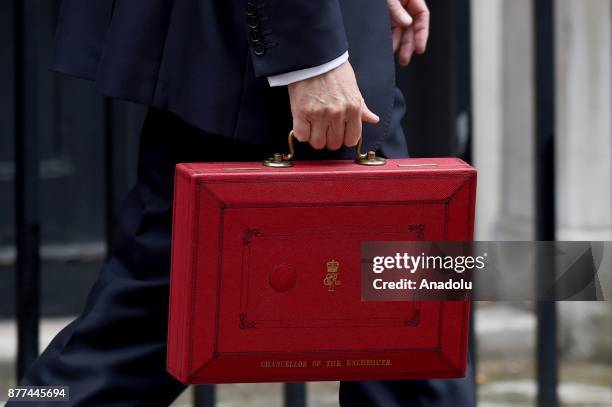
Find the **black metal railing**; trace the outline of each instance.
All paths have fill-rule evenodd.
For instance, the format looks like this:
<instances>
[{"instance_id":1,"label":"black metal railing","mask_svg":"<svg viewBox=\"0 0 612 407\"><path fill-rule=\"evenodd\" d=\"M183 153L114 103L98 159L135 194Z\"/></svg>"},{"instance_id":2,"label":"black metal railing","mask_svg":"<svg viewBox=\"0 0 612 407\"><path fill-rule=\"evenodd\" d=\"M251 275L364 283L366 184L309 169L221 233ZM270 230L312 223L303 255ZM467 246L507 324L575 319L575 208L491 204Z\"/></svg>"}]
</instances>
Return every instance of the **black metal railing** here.
<instances>
[{"instance_id":1,"label":"black metal railing","mask_svg":"<svg viewBox=\"0 0 612 407\"><path fill-rule=\"evenodd\" d=\"M534 27L535 95L535 195L535 228L536 240L553 242L556 238L555 183L555 67L554 4L554 0L535 0L533 4ZM557 337L557 307L554 301L543 301L536 304L537 326L536 354L538 386L537 403L539 407L557 407L559 403L557 394L558 380ZM549 263L546 267L537 267L536 284L543 286L547 282L554 281L556 272L553 264ZM535 261L541 264L543 259L539 258Z\"/></svg>"},{"instance_id":2,"label":"black metal railing","mask_svg":"<svg viewBox=\"0 0 612 407\"><path fill-rule=\"evenodd\" d=\"M39 185L39 150L38 135L36 131L27 131L28 120L27 116L26 79L25 30L25 6L23 1L15 0L13 5L14 101L15 185L16 270L16 301L18 336L17 345L17 376L21 377L29 365L34 361L38 354L39 339L40 242Z\"/></svg>"}]
</instances>

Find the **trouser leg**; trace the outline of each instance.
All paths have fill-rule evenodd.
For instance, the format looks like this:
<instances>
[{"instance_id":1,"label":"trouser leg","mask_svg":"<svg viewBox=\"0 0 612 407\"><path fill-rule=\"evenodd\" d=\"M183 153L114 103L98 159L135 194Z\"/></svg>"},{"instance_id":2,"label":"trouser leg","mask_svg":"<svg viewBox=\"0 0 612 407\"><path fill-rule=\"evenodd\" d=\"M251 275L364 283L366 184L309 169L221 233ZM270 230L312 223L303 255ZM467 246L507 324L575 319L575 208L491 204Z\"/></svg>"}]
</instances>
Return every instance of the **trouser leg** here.
<instances>
[{"instance_id":1,"label":"trouser leg","mask_svg":"<svg viewBox=\"0 0 612 407\"><path fill-rule=\"evenodd\" d=\"M61 385L70 387L71 405L113 406L118 405L164 406L169 404L186 388L165 371L171 228L171 214L174 168L176 163L183 162L243 159L247 156L261 158L264 153L255 148L247 148L229 140L203 133L185 124L169 113L151 109L147 117L141 137L137 183L124 203L112 254L104 266L88 297L86 305L81 315L57 335L42 354L27 371L20 385Z\"/></svg>"}]
</instances>

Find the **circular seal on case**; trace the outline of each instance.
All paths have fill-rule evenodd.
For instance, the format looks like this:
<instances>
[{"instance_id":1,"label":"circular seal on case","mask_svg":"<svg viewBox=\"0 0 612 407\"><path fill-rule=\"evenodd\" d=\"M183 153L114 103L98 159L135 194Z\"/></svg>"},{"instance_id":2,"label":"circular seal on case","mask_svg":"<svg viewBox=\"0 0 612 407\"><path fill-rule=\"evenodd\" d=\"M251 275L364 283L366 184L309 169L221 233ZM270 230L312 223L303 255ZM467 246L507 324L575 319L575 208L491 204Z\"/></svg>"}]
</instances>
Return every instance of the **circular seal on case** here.
<instances>
[{"instance_id":1,"label":"circular seal on case","mask_svg":"<svg viewBox=\"0 0 612 407\"><path fill-rule=\"evenodd\" d=\"M280 293L285 292L291 289L295 284L297 276L295 270L292 266L282 264L280 265L276 265L270 273L269 276L269 283L272 288L276 291Z\"/></svg>"}]
</instances>

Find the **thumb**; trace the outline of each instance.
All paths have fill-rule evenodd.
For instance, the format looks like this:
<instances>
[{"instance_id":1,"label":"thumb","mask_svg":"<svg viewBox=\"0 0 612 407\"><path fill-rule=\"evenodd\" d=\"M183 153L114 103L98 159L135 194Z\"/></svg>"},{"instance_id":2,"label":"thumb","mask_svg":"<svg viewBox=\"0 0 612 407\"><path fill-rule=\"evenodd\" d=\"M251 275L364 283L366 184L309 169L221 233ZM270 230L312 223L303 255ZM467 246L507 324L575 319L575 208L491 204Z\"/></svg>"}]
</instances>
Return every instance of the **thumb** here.
<instances>
[{"instance_id":1,"label":"thumb","mask_svg":"<svg viewBox=\"0 0 612 407\"><path fill-rule=\"evenodd\" d=\"M363 104L362 113L362 117L361 117L363 122L374 124L377 124L380 120L379 116L378 116L370 110L364 102Z\"/></svg>"}]
</instances>

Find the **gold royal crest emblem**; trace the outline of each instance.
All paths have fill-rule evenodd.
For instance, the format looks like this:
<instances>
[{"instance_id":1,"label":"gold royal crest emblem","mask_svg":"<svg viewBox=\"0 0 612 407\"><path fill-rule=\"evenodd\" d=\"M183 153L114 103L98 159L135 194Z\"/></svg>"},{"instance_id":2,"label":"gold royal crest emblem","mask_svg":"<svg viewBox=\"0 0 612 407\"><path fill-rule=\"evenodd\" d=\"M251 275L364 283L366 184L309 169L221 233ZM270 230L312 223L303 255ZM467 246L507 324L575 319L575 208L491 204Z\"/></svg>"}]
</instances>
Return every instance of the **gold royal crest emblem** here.
<instances>
[{"instance_id":1,"label":"gold royal crest emblem","mask_svg":"<svg viewBox=\"0 0 612 407\"><path fill-rule=\"evenodd\" d=\"M328 287L328 291L335 291L336 286L340 285L340 280L338 279L339 263L338 261L331 259L327 264L327 273L323 281L324 286Z\"/></svg>"}]
</instances>

